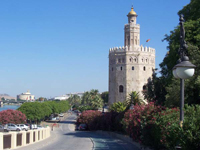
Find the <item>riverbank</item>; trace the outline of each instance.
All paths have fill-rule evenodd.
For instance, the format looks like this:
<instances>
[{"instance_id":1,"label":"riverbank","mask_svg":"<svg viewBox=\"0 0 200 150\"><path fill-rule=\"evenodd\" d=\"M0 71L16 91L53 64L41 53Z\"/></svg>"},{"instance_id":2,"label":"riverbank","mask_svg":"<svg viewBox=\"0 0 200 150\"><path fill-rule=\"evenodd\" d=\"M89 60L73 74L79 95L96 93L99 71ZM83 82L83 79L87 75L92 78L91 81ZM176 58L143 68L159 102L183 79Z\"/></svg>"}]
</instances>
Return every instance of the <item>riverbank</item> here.
<instances>
[{"instance_id":1,"label":"riverbank","mask_svg":"<svg viewBox=\"0 0 200 150\"><path fill-rule=\"evenodd\" d=\"M21 106L19 105L3 105L3 107L0 107L0 111L7 110L7 109L11 109L15 110L19 108Z\"/></svg>"}]
</instances>

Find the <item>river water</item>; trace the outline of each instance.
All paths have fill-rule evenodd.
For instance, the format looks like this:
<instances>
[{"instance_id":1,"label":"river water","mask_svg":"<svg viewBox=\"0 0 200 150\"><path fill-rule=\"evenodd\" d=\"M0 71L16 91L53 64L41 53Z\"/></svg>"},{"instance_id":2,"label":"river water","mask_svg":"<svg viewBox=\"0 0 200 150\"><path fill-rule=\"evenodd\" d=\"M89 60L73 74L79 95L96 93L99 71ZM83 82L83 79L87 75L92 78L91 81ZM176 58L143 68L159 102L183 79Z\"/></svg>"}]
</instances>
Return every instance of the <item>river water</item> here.
<instances>
[{"instance_id":1,"label":"river water","mask_svg":"<svg viewBox=\"0 0 200 150\"><path fill-rule=\"evenodd\" d=\"M21 106L19 105L3 105L3 107L0 107L0 111L7 110L7 109L11 109L15 110Z\"/></svg>"}]
</instances>

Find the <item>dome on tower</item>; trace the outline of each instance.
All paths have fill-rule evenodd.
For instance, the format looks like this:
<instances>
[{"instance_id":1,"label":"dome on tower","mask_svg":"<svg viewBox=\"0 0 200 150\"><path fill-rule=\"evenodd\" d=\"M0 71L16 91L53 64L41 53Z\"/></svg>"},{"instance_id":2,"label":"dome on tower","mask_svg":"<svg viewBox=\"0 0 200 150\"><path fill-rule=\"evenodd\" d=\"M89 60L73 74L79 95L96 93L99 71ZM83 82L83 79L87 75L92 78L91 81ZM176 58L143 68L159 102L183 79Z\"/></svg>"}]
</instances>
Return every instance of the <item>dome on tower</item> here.
<instances>
[{"instance_id":1,"label":"dome on tower","mask_svg":"<svg viewBox=\"0 0 200 150\"><path fill-rule=\"evenodd\" d=\"M137 16L136 12L132 9L134 8L132 7L130 12L129 12L128 16L132 16L133 15Z\"/></svg>"}]
</instances>

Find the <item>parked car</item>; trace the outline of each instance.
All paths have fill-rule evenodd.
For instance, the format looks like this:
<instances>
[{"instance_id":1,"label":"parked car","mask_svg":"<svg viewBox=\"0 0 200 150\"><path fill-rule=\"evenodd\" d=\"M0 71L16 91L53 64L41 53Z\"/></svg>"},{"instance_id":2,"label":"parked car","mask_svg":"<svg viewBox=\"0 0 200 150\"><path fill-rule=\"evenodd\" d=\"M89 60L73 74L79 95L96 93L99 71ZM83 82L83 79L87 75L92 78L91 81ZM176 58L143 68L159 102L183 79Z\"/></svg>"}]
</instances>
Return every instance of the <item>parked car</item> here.
<instances>
[{"instance_id":1,"label":"parked car","mask_svg":"<svg viewBox=\"0 0 200 150\"><path fill-rule=\"evenodd\" d=\"M65 115L61 113L61 114L58 115L61 117L63 117Z\"/></svg>"},{"instance_id":2,"label":"parked car","mask_svg":"<svg viewBox=\"0 0 200 150\"><path fill-rule=\"evenodd\" d=\"M29 130L30 129L30 125L31 124L27 123L24 125L28 126Z\"/></svg>"},{"instance_id":3,"label":"parked car","mask_svg":"<svg viewBox=\"0 0 200 150\"><path fill-rule=\"evenodd\" d=\"M28 131L29 130L29 126L28 126L24 124L17 124L17 126L21 128L23 130Z\"/></svg>"},{"instance_id":4,"label":"parked car","mask_svg":"<svg viewBox=\"0 0 200 150\"><path fill-rule=\"evenodd\" d=\"M55 118L50 119L53 121L54 121L57 119Z\"/></svg>"},{"instance_id":5,"label":"parked car","mask_svg":"<svg viewBox=\"0 0 200 150\"><path fill-rule=\"evenodd\" d=\"M21 131L22 130L21 127L16 126L18 125L13 124L9 123L11 124L7 124L5 125L5 129L7 129L9 131Z\"/></svg>"},{"instance_id":6,"label":"parked car","mask_svg":"<svg viewBox=\"0 0 200 150\"><path fill-rule=\"evenodd\" d=\"M0 126L0 132L8 132L8 130L3 127L5 126L1 125Z\"/></svg>"},{"instance_id":7,"label":"parked car","mask_svg":"<svg viewBox=\"0 0 200 150\"><path fill-rule=\"evenodd\" d=\"M39 125L37 125L38 130L39 129L44 128L43 126Z\"/></svg>"},{"instance_id":8,"label":"parked car","mask_svg":"<svg viewBox=\"0 0 200 150\"><path fill-rule=\"evenodd\" d=\"M31 129L37 129L37 124L31 124Z\"/></svg>"},{"instance_id":9,"label":"parked car","mask_svg":"<svg viewBox=\"0 0 200 150\"><path fill-rule=\"evenodd\" d=\"M87 130L87 125L85 124L81 124L78 126L78 130Z\"/></svg>"}]
</instances>

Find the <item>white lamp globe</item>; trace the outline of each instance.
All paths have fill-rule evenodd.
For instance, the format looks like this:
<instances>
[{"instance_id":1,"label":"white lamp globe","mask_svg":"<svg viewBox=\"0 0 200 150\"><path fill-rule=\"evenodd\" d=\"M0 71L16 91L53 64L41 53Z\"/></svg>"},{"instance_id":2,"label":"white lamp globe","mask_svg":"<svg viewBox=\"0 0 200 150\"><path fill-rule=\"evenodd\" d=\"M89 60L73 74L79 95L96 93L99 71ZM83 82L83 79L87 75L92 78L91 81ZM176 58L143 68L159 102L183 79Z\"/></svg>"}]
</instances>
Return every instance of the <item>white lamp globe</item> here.
<instances>
[{"instance_id":1,"label":"white lamp globe","mask_svg":"<svg viewBox=\"0 0 200 150\"><path fill-rule=\"evenodd\" d=\"M195 71L195 69L190 67L180 67L176 68L176 73L179 78L183 79L187 79L193 76Z\"/></svg>"},{"instance_id":2,"label":"white lamp globe","mask_svg":"<svg viewBox=\"0 0 200 150\"><path fill-rule=\"evenodd\" d=\"M176 72L176 68L172 70L174 71L172 72L174 77L176 78L180 78L179 77Z\"/></svg>"}]
</instances>

